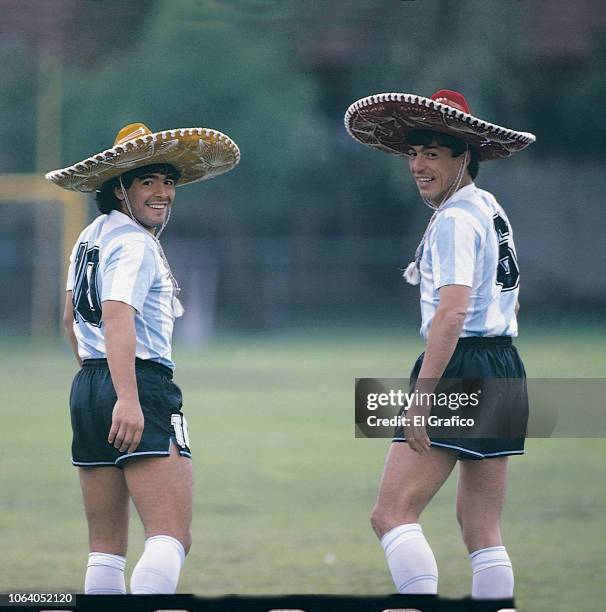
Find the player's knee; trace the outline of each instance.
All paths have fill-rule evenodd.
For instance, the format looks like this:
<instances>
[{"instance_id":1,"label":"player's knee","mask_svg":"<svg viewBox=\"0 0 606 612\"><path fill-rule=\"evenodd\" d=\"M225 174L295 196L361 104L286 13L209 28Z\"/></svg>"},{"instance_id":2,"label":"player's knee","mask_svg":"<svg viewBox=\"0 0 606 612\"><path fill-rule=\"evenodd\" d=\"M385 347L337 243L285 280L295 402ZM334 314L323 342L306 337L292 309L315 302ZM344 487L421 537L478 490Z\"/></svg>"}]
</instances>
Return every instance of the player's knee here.
<instances>
[{"instance_id":1,"label":"player's knee","mask_svg":"<svg viewBox=\"0 0 606 612\"><path fill-rule=\"evenodd\" d=\"M462 510L458 507L457 506L456 517L457 521L462 533L463 533L465 524L465 516Z\"/></svg>"},{"instance_id":2,"label":"player's knee","mask_svg":"<svg viewBox=\"0 0 606 612\"><path fill-rule=\"evenodd\" d=\"M385 499L378 501L372 515L376 516L377 525L383 534L394 527L402 524L417 523L423 510L426 505L427 501L426 497L422 491L403 491L397 498Z\"/></svg>"},{"instance_id":3,"label":"player's knee","mask_svg":"<svg viewBox=\"0 0 606 612\"><path fill-rule=\"evenodd\" d=\"M370 516L370 522L373 529L379 539L392 528L400 524L407 522L402 515L389 506L382 504L377 504L373 509Z\"/></svg>"},{"instance_id":4,"label":"player's knee","mask_svg":"<svg viewBox=\"0 0 606 612\"><path fill-rule=\"evenodd\" d=\"M180 540L183 546L186 555L188 554L191 548L192 542L192 538L191 533L189 530Z\"/></svg>"},{"instance_id":5,"label":"player's knee","mask_svg":"<svg viewBox=\"0 0 606 612\"><path fill-rule=\"evenodd\" d=\"M180 542L183 547L185 555L187 555L192 545L192 539L191 530L188 529L187 531L181 531L177 530L173 532L175 536L173 536L176 540Z\"/></svg>"},{"instance_id":6,"label":"player's knee","mask_svg":"<svg viewBox=\"0 0 606 612\"><path fill-rule=\"evenodd\" d=\"M379 506L375 505L372 510L370 516L370 521L372 528L377 536L381 538L382 532L383 518L381 510Z\"/></svg>"}]
</instances>

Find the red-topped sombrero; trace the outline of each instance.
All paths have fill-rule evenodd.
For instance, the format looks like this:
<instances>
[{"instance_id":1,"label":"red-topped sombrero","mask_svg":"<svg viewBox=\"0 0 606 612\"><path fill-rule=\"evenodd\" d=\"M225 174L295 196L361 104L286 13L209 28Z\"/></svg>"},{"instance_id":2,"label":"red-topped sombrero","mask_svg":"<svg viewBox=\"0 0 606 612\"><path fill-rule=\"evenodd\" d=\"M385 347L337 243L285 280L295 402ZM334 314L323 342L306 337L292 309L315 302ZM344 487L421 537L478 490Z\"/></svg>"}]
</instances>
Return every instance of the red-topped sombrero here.
<instances>
[{"instance_id":1,"label":"red-topped sombrero","mask_svg":"<svg viewBox=\"0 0 606 612\"><path fill-rule=\"evenodd\" d=\"M404 93L382 93L363 98L352 104L347 110L344 120L346 129L352 137L363 144L391 154L404 155L407 149L406 134L408 130L430 130L445 133L465 141L477 149L480 161L505 158L523 149L534 142L536 138L532 133L516 131L488 122L473 116L463 95L457 92L443 89L433 94L430 98Z\"/></svg>"},{"instance_id":2,"label":"red-topped sombrero","mask_svg":"<svg viewBox=\"0 0 606 612\"><path fill-rule=\"evenodd\" d=\"M164 163L173 165L181 173L178 186L202 180L210 179L231 170L239 162L240 154L239 149L235 142L223 133L209 128L181 128L152 133L143 123L134 123L126 126L119 131L115 139L113 147L71 166L47 173L46 179L65 189L89 192L100 188L103 183L130 170L147 165Z\"/></svg>"}]
</instances>

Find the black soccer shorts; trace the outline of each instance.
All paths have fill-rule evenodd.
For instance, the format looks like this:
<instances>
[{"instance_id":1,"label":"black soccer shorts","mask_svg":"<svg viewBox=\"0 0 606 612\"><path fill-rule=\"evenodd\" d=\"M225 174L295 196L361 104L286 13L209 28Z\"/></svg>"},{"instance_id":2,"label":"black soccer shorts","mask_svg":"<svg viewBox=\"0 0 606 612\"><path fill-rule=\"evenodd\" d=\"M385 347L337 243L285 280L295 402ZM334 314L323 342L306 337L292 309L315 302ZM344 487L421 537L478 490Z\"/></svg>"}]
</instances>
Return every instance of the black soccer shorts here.
<instances>
[{"instance_id":1,"label":"black soccer shorts","mask_svg":"<svg viewBox=\"0 0 606 612\"><path fill-rule=\"evenodd\" d=\"M169 456L172 441L182 456L191 457L186 420L181 412L182 404L181 389L172 381L172 370L158 362L136 359L135 367L139 398L144 418L144 429L139 446L131 453L121 452L107 441L111 426L113 409L117 399L106 359L86 359L73 381L70 396L70 410L73 435L72 444L72 464L83 467L112 466L121 468L126 460L137 457L154 456Z\"/></svg>"},{"instance_id":2,"label":"black soccer shorts","mask_svg":"<svg viewBox=\"0 0 606 612\"><path fill-rule=\"evenodd\" d=\"M432 408L432 423L452 423L456 418L465 420L466 425L438 425L425 427L432 446L455 452L458 459L482 459L523 453L528 420L528 400L525 369L522 361L510 337L461 337L436 389L437 395L466 398L466 406L453 408L452 404ZM418 357L411 373L410 393L413 392L423 361L424 353ZM401 426L394 433L393 442L406 442ZM470 402L469 397L475 393L474 402Z\"/></svg>"}]
</instances>

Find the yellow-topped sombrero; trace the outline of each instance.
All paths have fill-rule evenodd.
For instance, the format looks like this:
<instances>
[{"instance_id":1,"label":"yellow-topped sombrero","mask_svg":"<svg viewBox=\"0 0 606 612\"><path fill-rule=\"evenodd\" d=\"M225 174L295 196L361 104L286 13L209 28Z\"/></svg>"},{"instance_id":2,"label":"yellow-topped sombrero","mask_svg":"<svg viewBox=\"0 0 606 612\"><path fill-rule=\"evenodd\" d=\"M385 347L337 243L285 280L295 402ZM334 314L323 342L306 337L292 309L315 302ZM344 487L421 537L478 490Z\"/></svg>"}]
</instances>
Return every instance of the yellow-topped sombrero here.
<instances>
[{"instance_id":1,"label":"yellow-topped sombrero","mask_svg":"<svg viewBox=\"0 0 606 612\"><path fill-rule=\"evenodd\" d=\"M113 147L66 168L56 170L46 174L46 179L65 189L85 192L89 192L99 189L103 183L136 168L153 164L171 164L181 173L178 186L202 180L207 180L227 172L237 165L240 159L240 151L235 142L225 134L209 128L180 128L152 133L148 127L141 123L133 123L122 128L116 136Z\"/></svg>"}]
</instances>

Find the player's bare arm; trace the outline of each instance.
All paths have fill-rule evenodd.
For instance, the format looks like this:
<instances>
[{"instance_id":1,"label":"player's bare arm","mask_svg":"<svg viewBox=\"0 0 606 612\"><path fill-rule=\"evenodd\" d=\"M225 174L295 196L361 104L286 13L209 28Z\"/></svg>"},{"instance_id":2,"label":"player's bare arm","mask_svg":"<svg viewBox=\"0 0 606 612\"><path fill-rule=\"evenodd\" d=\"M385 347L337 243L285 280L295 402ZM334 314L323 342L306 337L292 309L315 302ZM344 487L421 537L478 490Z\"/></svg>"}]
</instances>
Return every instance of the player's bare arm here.
<instances>
[{"instance_id":1,"label":"player's bare arm","mask_svg":"<svg viewBox=\"0 0 606 612\"><path fill-rule=\"evenodd\" d=\"M434 382L431 389L426 392L431 392L435 389L435 381L441 377L453 353L461 332L467 311L471 288L461 285L446 285L439 290L440 301L429 332L423 363L419 375L419 379L432 379ZM420 380L419 385L423 384Z\"/></svg>"},{"instance_id":2,"label":"player's bare arm","mask_svg":"<svg viewBox=\"0 0 606 612\"><path fill-rule=\"evenodd\" d=\"M63 320L63 325L64 331L69 341L75 356L77 362L79 366L82 366L82 362L79 356L77 339L73 328L74 320L72 298L73 293L71 290L66 292Z\"/></svg>"},{"instance_id":3,"label":"player's bare arm","mask_svg":"<svg viewBox=\"0 0 606 612\"><path fill-rule=\"evenodd\" d=\"M136 342L134 316L135 312L131 306L122 302L108 300L103 303L103 320L108 363L112 380L117 396L117 401L113 411L112 424L107 441L122 452L134 452L139 444L144 426L144 417L140 406L135 373L135 350Z\"/></svg>"},{"instance_id":4,"label":"player's bare arm","mask_svg":"<svg viewBox=\"0 0 606 612\"><path fill-rule=\"evenodd\" d=\"M463 326L469 301L470 288L462 285L446 285L439 290L440 300L428 337L425 353L416 388L422 394L429 394L433 392L436 386L453 354ZM415 426L411 419L410 423L405 429L405 435L412 450L422 453L429 449L430 443L425 427L421 425ZM432 406L413 403L408 410L408 416L413 417L417 415L428 416Z\"/></svg>"}]
</instances>

